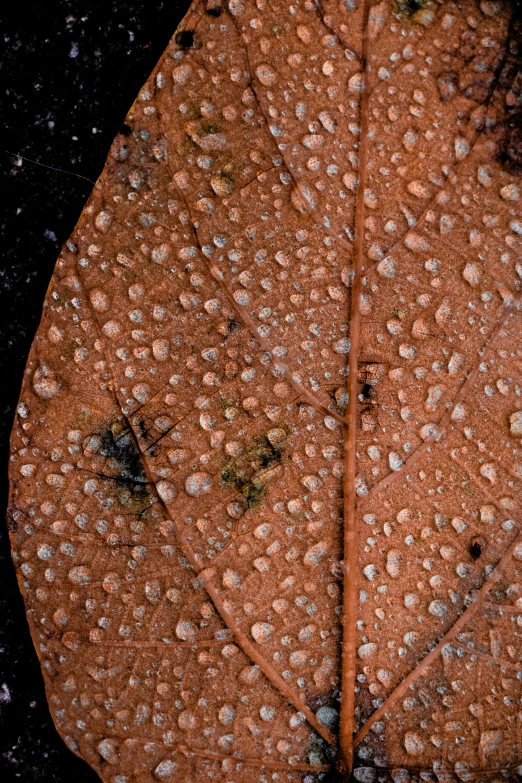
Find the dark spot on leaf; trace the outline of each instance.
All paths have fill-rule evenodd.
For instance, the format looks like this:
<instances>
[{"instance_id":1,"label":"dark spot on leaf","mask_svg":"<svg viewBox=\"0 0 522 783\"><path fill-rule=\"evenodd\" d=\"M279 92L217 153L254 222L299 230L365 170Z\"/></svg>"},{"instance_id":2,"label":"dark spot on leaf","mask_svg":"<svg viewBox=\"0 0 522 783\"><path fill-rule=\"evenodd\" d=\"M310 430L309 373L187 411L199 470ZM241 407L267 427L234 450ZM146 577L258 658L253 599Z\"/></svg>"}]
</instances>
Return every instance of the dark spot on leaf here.
<instances>
[{"instance_id":1,"label":"dark spot on leaf","mask_svg":"<svg viewBox=\"0 0 522 783\"><path fill-rule=\"evenodd\" d=\"M129 430L118 420L105 430L101 435L102 444L100 450L100 455L107 458L109 467L117 471L119 480L146 483L147 479L144 469L140 453Z\"/></svg>"},{"instance_id":2,"label":"dark spot on leaf","mask_svg":"<svg viewBox=\"0 0 522 783\"><path fill-rule=\"evenodd\" d=\"M206 12L208 15L216 18L220 16L222 12L221 4L221 0L207 0L206 7Z\"/></svg>"},{"instance_id":3,"label":"dark spot on leaf","mask_svg":"<svg viewBox=\"0 0 522 783\"><path fill-rule=\"evenodd\" d=\"M128 428L126 422L118 419L97 436L101 441L101 445L96 454L105 459L105 465L99 473L100 478L113 482L115 486L114 496L123 507L140 519L144 517L155 502L155 497L150 493L149 483L134 435Z\"/></svg>"},{"instance_id":4,"label":"dark spot on leaf","mask_svg":"<svg viewBox=\"0 0 522 783\"><path fill-rule=\"evenodd\" d=\"M217 124L212 122L208 120L203 120L201 123L201 130L206 134L214 134L219 133L221 129Z\"/></svg>"},{"instance_id":5,"label":"dark spot on leaf","mask_svg":"<svg viewBox=\"0 0 522 783\"><path fill-rule=\"evenodd\" d=\"M227 165L227 167L219 171L219 176L223 179L227 180L230 184L234 184L235 178L233 171L229 170L231 166Z\"/></svg>"},{"instance_id":6,"label":"dark spot on leaf","mask_svg":"<svg viewBox=\"0 0 522 783\"><path fill-rule=\"evenodd\" d=\"M176 34L175 39L176 44L181 47L185 49L191 48L194 43L194 30L182 30Z\"/></svg>"},{"instance_id":7,"label":"dark spot on leaf","mask_svg":"<svg viewBox=\"0 0 522 783\"><path fill-rule=\"evenodd\" d=\"M522 110L513 114L506 122L503 136L499 144L497 157L502 166L511 173L519 175L522 174Z\"/></svg>"},{"instance_id":8,"label":"dark spot on leaf","mask_svg":"<svg viewBox=\"0 0 522 783\"><path fill-rule=\"evenodd\" d=\"M126 123L123 123L120 128L120 134L127 137L132 133L132 129L131 126Z\"/></svg>"},{"instance_id":9,"label":"dark spot on leaf","mask_svg":"<svg viewBox=\"0 0 522 783\"><path fill-rule=\"evenodd\" d=\"M241 330L241 325L234 317L230 317L227 327L227 333L226 337L236 334Z\"/></svg>"},{"instance_id":10,"label":"dark spot on leaf","mask_svg":"<svg viewBox=\"0 0 522 783\"><path fill-rule=\"evenodd\" d=\"M265 485L259 473L274 467L282 461L282 450L274 446L265 435L257 435L244 451L236 457L230 458L225 465L221 473L221 478L224 485L236 489L243 497L248 508L258 505L265 491Z\"/></svg>"},{"instance_id":11,"label":"dark spot on leaf","mask_svg":"<svg viewBox=\"0 0 522 783\"><path fill-rule=\"evenodd\" d=\"M261 483L254 480L248 482L243 486L241 491L248 508L252 508L258 504L265 491L265 487Z\"/></svg>"},{"instance_id":12,"label":"dark spot on leaf","mask_svg":"<svg viewBox=\"0 0 522 783\"><path fill-rule=\"evenodd\" d=\"M360 400L362 401L366 400L372 397L372 387L370 383L364 383L358 396L362 399Z\"/></svg>"},{"instance_id":13,"label":"dark spot on leaf","mask_svg":"<svg viewBox=\"0 0 522 783\"><path fill-rule=\"evenodd\" d=\"M398 307L394 307L392 312L394 316L400 320L402 320L408 315L407 311Z\"/></svg>"},{"instance_id":14,"label":"dark spot on leaf","mask_svg":"<svg viewBox=\"0 0 522 783\"><path fill-rule=\"evenodd\" d=\"M345 783L346 779L346 774L344 770L336 768L338 766L334 766L326 773L321 773L317 776L308 776L310 777L309 781L306 775L303 783L316 783L317 780L320 783Z\"/></svg>"},{"instance_id":15,"label":"dark spot on leaf","mask_svg":"<svg viewBox=\"0 0 522 783\"><path fill-rule=\"evenodd\" d=\"M237 486L240 481L238 474L230 467L226 467L228 468L223 469L221 474L221 478L224 484L228 486L232 486L237 488Z\"/></svg>"},{"instance_id":16,"label":"dark spot on leaf","mask_svg":"<svg viewBox=\"0 0 522 783\"><path fill-rule=\"evenodd\" d=\"M481 556L482 552L482 547L478 540L472 540L469 547L469 553L473 560L477 560Z\"/></svg>"},{"instance_id":17,"label":"dark spot on leaf","mask_svg":"<svg viewBox=\"0 0 522 783\"><path fill-rule=\"evenodd\" d=\"M266 436L261 435L254 438L255 448L255 459L257 459L262 468L267 468L281 461L282 455L282 451L273 445Z\"/></svg>"},{"instance_id":18,"label":"dark spot on leaf","mask_svg":"<svg viewBox=\"0 0 522 783\"><path fill-rule=\"evenodd\" d=\"M322 738L315 734L311 734L309 743L307 747L308 758L309 762L315 764L320 763L322 764L327 763L326 750L326 743Z\"/></svg>"},{"instance_id":19,"label":"dark spot on leaf","mask_svg":"<svg viewBox=\"0 0 522 783\"><path fill-rule=\"evenodd\" d=\"M147 439L149 436L149 432L145 424L144 420L140 417L133 420L133 425L138 428L138 437L141 439Z\"/></svg>"},{"instance_id":20,"label":"dark spot on leaf","mask_svg":"<svg viewBox=\"0 0 522 783\"><path fill-rule=\"evenodd\" d=\"M225 339L241 331L241 324L233 316L229 316L229 320L218 325L217 330Z\"/></svg>"},{"instance_id":21,"label":"dark spot on leaf","mask_svg":"<svg viewBox=\"0 0 522 783\"><path fill-rule=\"evenodd\" d=\"M9 532L14 533L18 530L18 523L17 519L22 516L22 512L18 511L14 508L8 508L6 517L7 525Z\"/></svg>"},{"instance_id":22,"label":"dark spot on leaf","mask_svg":"<svg viewBox=\"0 0 522 783\"><path fill-rule=\"evenodd\" d=\"M338 708L340 700L340 692L334 688L329 690L310 695L306 700L306 704L309 709L315 712L322 707L331 707Z\"/></svg>"},{"instance_id":23,"label":"dark spot on leaf","mask_svg":"<svg viewBox=\"0 0 522 783\"><path fill-rule=\"evenodd\" d=\"M496 159L509 174L522 175L522 4L521 0L505 0L510 9L511 17L507 56L503 62L503 67L499 77L499 86L506 91L505 106L506 114L501 125L502 132L497 144Z\"/></svg>"},{"instance_id":24,"label":"dark spot on leaf","mask_svg":"<svg viewBox=\"0 0 522 783\"><path fill-rule=\"evenodd\" d=\"M423 9L426 5L426 0L398 0L397 7L399 13L404 16L411 18L419 11Z\"/></svg>"},{"instance_id":25,"label":"dark spot on leaf","mask_svg":"<svg viewBox=\"0 0 522 783\"><path fill-rule=\"evenodd\" d=\"M336 751L333 747L327 746L325 750L325 755L327 762L331 764L335 759L336 755Z\"/></svg>"},{"instance_id":26,"label":"dark spot on leaf","mask_svg":"<svg viewBox=\"0 0 522 783\"><path fill-rule=\"evenodd\" d=\"M134 484L128 484L118 493L118 499L121 505L127 508L138 517L143 517L149 509L154 503L154 499L148 490L147 486L141 482Z\"/></svg>"}]
</instances>

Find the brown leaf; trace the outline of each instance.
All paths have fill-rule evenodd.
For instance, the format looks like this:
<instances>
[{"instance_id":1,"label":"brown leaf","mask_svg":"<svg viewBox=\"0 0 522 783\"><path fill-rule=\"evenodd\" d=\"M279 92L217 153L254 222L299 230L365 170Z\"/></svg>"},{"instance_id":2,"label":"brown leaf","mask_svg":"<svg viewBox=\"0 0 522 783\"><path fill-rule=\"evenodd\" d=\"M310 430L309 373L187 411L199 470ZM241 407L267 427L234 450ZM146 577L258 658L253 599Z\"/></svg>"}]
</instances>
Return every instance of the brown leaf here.
<instances>
[{"instance_id":1,"label":"brown leaf","mask_svg":"<svg viewBox=\"0 0 522 783\"><path fill-rule=\"evenodd\" d=\"M12 439L10 527L15 560L55 722L70 748L89 762L105 782L323 780L327 772L369 783L375 780L461 779L515 769L520 762L522 547L519 516L521 460L520 235L520 22L504 3L336 0L272 5L265 0L196 1L128 115L79 223L58 260L28 363Z\"/></svg>"}]
</instances>

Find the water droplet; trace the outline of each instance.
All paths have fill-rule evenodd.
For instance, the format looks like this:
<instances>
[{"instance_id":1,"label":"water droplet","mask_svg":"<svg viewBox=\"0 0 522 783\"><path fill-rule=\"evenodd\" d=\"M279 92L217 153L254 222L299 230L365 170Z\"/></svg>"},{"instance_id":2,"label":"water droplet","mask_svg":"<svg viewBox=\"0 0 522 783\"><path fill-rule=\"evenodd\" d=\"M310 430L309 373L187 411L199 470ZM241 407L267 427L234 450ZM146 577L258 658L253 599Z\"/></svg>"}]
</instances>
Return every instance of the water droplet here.
<instances>
[{"instance_id":1,"label":"water droplet","mask_svg":"<svg viewBox=\"0 0 522 783\"><path fill-rule=\"evenodd\" d=\"M424 742L422 738L419 734L412 732L407 732L404 737L404 746L408 754L414 756L418 756L422 754L424 750L425 746Z\"/></svg>"},{"instance_id":2,"label":"water droplet","mask_svg":"<svg viewBox=\"0 0 522 783\"><path fill-rule=\"evenodd\" d=\"M272 633L275 631L274 627L268 623L258 622L253 625L251 629L251 634L255 641L261 644L270 641L272 637Z\"/></svg>"},{"instance_id":3,"label":"water droplet","mask_svg":"<svg viewBox=\"0 0 522 783\"><path fill-rule=\"evenodd\" d=\"M210 474L203 472L196 472L187 478L185 482L185 490L189 496L198 497L210 491L212 483L212 477Z\"/></svg>"}]
</instances>

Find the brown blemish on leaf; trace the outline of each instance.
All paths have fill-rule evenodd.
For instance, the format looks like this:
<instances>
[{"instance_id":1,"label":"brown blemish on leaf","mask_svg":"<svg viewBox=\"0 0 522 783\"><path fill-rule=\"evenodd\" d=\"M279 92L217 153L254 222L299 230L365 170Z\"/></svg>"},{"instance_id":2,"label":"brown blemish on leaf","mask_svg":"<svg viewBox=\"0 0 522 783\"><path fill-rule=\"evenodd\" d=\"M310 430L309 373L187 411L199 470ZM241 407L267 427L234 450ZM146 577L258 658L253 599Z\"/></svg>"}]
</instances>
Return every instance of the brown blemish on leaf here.
<instances>
[{"instance_id":1,"label":"brown blemish on leaf","mask_svg":"<svg viewBox=\"0 0 522 783\"><path fill-rule=\"evenodd\" d=\"M267 435L256 435L253 440L245 445L239 455L226 461L221 471L221 479L224 486L232 488L238 491L244 500L247 509L252 509L259 505L266 490L266 482L272 474L272 469L279 465L283 458L283 446L286 439L286 433L282 430L278 431L274 430Z\"/></svg>"},{"instance_id":2,"label":"brown blemish on leaf","mask_svg":"<svg viewBox=\"0 0 522 783\"><path fill-rule=\"evenodd\" d=\"M95 456L97 470L93 471L104 481L114 486L110 491L114 498L125 511L143 520L147 519L149 511L156 501L149 485L142 458L136 443L135 436L128 428L126 422L121 419L117 419L93 435L88 436L84 442L84 453L87 458ZM143 434L143 424L140 429L138 416L137 433L138 437Z\"/></svg>"},{"instance_id":3,"label":"brown blemish on leaf","mask_svg":"<svg viewBox=\"0 0 522 783\"><path fill-rule=\"evenodd\" d=\"M146 482L146 478L140 453L135 444L133 436L123 421L117 420L99 434L101 443L98 451L99 455L107 460L110 468L115 470L121 480L137 481ZM141 435L143 422L139 419L138 426Z\"/></svg>"}]
</instances>

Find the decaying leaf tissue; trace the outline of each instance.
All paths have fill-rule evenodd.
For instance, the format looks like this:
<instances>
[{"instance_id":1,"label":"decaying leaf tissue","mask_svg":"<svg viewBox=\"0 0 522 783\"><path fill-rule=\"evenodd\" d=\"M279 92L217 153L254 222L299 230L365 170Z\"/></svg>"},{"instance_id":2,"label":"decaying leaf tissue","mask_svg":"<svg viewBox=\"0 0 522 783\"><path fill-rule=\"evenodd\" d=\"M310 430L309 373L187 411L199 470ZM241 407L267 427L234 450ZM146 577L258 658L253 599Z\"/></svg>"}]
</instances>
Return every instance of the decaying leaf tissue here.
<instances>
[{"instance_id":1,"label":"decaying leaf tissue","mask_svg":"<svg viewBox=\"0 0 522 783\"><path fill-rule=\"evenodd\" d=\"M57 262L28 362L12 439L10 527L13 553L54 720L66 743L109 783L211 783L355 781L513 781L522 763L522 253L522 27L518 6L499 0L255 0L196 0L126 119L77 226Z\"/></svg>"}]
</instances>

